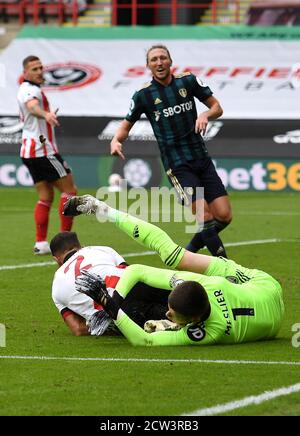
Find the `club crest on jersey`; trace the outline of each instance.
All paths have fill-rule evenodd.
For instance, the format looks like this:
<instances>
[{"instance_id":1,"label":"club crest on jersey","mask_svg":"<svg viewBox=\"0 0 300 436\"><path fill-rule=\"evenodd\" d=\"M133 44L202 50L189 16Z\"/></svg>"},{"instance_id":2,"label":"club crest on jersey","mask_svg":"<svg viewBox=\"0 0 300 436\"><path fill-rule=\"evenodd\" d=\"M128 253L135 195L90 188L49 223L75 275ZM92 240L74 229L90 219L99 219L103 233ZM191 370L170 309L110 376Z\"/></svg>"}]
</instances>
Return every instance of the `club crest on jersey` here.
<instances>
[{"instance_id":1,"label":"club crest on jersey","mask_svg":"<svg viewBox=\"0 0 300 436\"><path fill-rule=\"evenodd\" d=\"M185 88L181 88L180 90L179 88L179 93L181 97L185 98L187 95L187 90Z\"/></svg>"},{"instance_id":2,"label":"club crest on jersey","mask_svg":"<svg viewBox=\"0 0 300 436\"><path fill-rule=\"evenodd\" d=\"M158 98L156 98L154 102L155 105L162 103L162 101Z\"/></svg>"}]
</instances>

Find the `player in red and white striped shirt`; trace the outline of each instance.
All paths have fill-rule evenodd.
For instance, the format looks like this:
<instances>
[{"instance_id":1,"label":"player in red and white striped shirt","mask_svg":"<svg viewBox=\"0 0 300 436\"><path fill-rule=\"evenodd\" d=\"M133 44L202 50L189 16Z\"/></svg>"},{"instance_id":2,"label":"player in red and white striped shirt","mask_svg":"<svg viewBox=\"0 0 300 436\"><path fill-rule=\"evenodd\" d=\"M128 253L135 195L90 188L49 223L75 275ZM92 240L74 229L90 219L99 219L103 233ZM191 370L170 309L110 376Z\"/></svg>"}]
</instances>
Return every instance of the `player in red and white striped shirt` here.
<instances>
[{"instance_id":1,"label":"player in red and white striped shirt","mask_svg":"<svg viewBox=\"0 0 300 436\"><path fill-rule=\"evenodd\" d=\"M23 162L27 167L33 179L39 198L35 208L36 240L34 248L35 254L45 254L50 253L47 237L49 214L54 197L54 188L58 189L61 193L59 212L61 223L61 231L70 231L72 226L72 218L63 215L63 207L69 197L75 195L77 191L70 168L59 154L55 137L54 128L59 125L56 112L51 111L46 97L41 88L44 81L43 74L43 66L39 58L35 56L28 56L23 60L24 80L19 89L17 98L20 110L20 117L24 124L22 136L22 143L20 154Z\"/></svg>"},{"instance_id":2,"label":"player in red and white striped shirt","mask_svg":"<svg viewBox=\"0 0 300 436\"><path fill-rule=\"evenodd\" d=\"M96 246L82 247L75 232L63 232L56 235L51 241L50 245L53 256L59 266L54 276L52 287L52 298L54 303L67 325L75 336L90 335L101 336L111 324L111 320L102 307L97 304L88 296L78 292L75 287L75 280L81 274L82 270L93 272L103 279L111 296L127 265L123 257L110 247L102 246ZM123 310L142 328L147 320L159 320L164 318L167 310L167 303L168 293L141 283L137 283L122 304Z\"/></svg>"}]
</instances>

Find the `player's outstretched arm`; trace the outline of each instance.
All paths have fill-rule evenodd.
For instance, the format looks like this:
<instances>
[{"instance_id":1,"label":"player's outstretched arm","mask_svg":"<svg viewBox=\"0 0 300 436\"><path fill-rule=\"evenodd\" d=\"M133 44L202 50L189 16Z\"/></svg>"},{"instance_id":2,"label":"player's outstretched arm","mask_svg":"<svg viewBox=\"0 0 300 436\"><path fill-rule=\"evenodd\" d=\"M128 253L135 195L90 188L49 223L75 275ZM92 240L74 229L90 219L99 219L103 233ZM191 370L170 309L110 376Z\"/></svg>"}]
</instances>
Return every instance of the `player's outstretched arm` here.
<instances>
[{"instance_id":1,"label":"player's outstretched arm","mask_svg":"<svg viewBox=\"0 0 300 436\"><path fill-rule=\"evenodd\" d=\"M173 271L158 269L141 265L133 265L127 268L117 285L113 298L108 293L105 284L101 278L95 274L83 270L77 278L75 283L77 291L89 296L95 301L103 306L104 309L114 321L115 324L132 345L137 346L163 346L186 345L195 344L195 340L192 335L194 326L190 324L180 329L176 325L176 329L161 331L157 331L153 333L148 333L140 327L124 313L115 297L115 293L121 301L130 291L137 281L142 281L147 284L169 290L176 286L176 275ZM181 272L179 279L184 279L188 273L187 279L191 278L190 273Z\"/></svg>"},{"instance_id":2,"label":"player's outstretched arm","mask_svg":"<svg viewBox=\"0 0 300 436\"><path fill-rule=\"evenodd\" d=\"M130 123L129 121L125 120L123 120L121 124L113 138L110 145L111 151L111 155L119 156L120 157L124 160L125 160L125 156L123 152L123 143L127 138L131 129L132 128L134 123Z\"/></svg>"},{"instance_id":3,"label":"player's outstretched arm","mask_svg":"<svg viewBox=\"0 0 300 436\"><path fill-rule=\"evenodd\" d=\"M72 333L76 336L85 336L90 334L84 318L77 314L73 312L71 312L64 320L65 324L68 326Z\"/></svg>"},{"instance_id":4,"label":"player's outstretched arm","mask_svg":"<svg viewBox=\"0 0 300 436\"><path fill-rule=\"evenodd\" d=\"M75 282L76 290L88 296L98 303L102 305L104 309L114 321L115 324L132 345L139 346L172 345L184 345L190 343L186 334L180 330L174 331L163 331L152 333L147 333L133 321L120 309L120 305L116 303L115 299L108 294L105 284L101 278L95 274L83 270L80 276L77 277ZM135 282L145 276L144 265L133 265L127 269L118 284L116 291L121 296L126 296ZM151 282L150 277L161 284L160 273L163 275L163 281L166 289L170 289L169 279L174 273L171 271L161 270L157 270L157 275L153 275L154 268L148 267L151 271L149 276L149 271L146 271L146 276Z\"/></svg>"}]
</instances>

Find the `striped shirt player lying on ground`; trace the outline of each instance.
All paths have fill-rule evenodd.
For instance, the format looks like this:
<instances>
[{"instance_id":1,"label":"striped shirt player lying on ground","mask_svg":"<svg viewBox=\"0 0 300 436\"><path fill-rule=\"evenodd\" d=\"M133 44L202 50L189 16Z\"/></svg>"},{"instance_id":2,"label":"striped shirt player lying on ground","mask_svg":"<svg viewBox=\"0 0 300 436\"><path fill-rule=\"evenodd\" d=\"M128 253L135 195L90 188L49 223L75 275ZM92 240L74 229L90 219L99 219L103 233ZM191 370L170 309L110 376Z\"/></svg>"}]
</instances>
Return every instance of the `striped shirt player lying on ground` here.
<instances>
[{"instance_id":1,"label":"striped shirt player lying on ground","mask_svg":"<svg viewBox=\"0 0 300 436\"><path fill-rule=\"evenodd\" d=\"M58 234L51 240L50 247L53 255L59 267L54 276L52 287L52 298L65 323L75 336L90 335L98 336L117 333L113 323L111 319L99 304L95 303L87 296L75 291L75 279L81 274L82 270L87 270L101 277L112 296L117 284L128 265L122 256L110 247L102 246L96 246L82 247L75 232L63 232ZM146 321L164 319L167 309L168 294L142 283L137 283L123 303L123 308L136 323L142 327Z\"/></svg>"},{"instance_id":2,"label":"striped shirt player lying on ground","mask_svg":"<svg viewBox=\"0 0 300 436\"><path fill-rule=\"evenodd\" d=\"M118 283L112 297L107 291L104 281L96 275L84 270L77 278L75 286L78 291L91 297L97 304L101 304L114 321L116 326L133 345L186 345L231 344L275 338L280 328L284 313L284 308L281 285L272 277L263 271L246 268L230 260L192 253L175 244L165 232L153 225L110 207L89 195L70 199L65 207L65 214L76 215L83 213L93 213L106 217L134 239L145 246L158 252L164 263L180 272L149 267L142 265L133 265L127 268ZM138 281L169 293L167 318L182 328L174 331L160 331L148 333L138 326L121 308L122 301Z\"/></svg>"}]
</instances>

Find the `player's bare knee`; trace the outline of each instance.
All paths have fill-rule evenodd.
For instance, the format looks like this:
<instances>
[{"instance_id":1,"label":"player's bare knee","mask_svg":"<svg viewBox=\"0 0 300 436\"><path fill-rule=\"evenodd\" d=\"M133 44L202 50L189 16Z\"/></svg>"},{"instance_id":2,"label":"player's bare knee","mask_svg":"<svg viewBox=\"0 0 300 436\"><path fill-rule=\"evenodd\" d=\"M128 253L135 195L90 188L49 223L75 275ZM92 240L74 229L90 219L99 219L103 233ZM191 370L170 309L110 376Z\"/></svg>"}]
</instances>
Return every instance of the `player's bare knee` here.
<instances>
[{"instance_id":1,"label":"player's bare knee","mask_svg":"<svg viewBox=\"0 0 300 436\"><path fill-rule=\"evenodd\" d=\"M205 211L204 210L203 217L204 222L210 221L214 219L214 217L209 211Z\"/></svg>"},{"instance_id":2,"label":"player's bare knee","mask_svg":"<svg viewBox=\"0 0 300 436\"><path fill-rule=\"evenodd\" d=\"M232 218L232 214L231 210L225 210L223 211L218 212L220 213L215 214L214 218L219 221L227 224L228 226L231 222L233 217Z\"/></svg>"}]
</instances>

